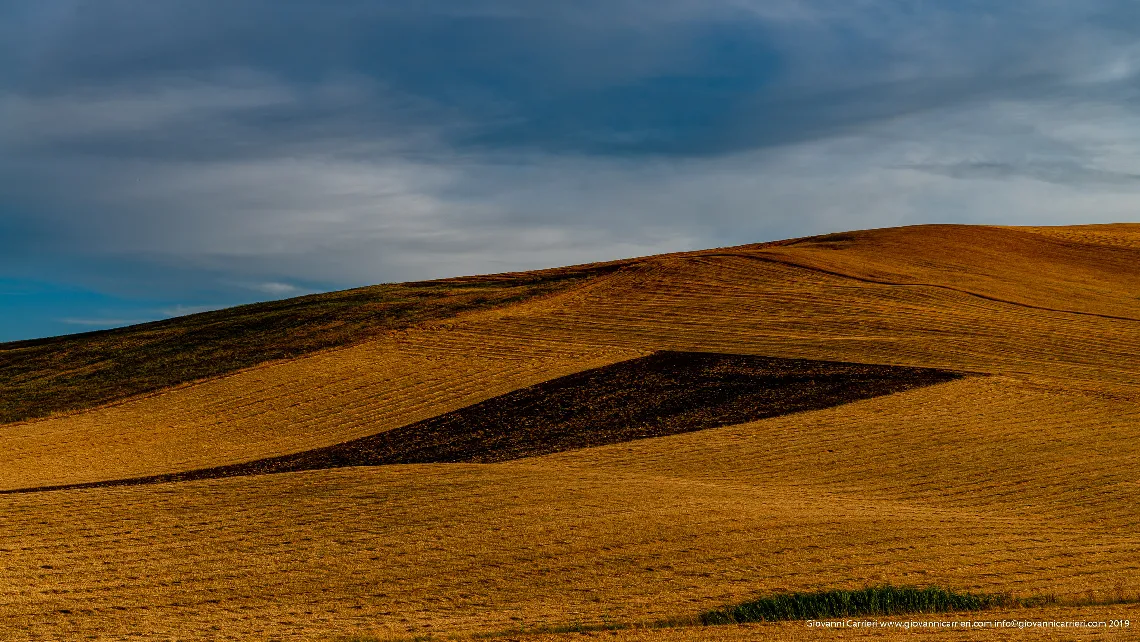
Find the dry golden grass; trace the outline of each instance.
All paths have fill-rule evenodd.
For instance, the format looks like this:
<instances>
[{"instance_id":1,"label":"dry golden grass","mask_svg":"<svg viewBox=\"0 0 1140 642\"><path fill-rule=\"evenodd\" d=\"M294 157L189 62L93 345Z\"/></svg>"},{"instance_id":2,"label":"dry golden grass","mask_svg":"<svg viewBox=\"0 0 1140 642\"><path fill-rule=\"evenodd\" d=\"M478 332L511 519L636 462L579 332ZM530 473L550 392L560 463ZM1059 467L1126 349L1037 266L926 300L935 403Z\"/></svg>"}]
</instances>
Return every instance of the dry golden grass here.
<instances>
[{"instance_id":1,"label":"dry golden grass","mask_svg":"<svg viewBox=\"0 0 1140 642\"><path fill-rule=\"evenodd\" d=\"M1075 242L1100 245L1135 248L1140 248L1140 230L1136 224L1105 224L1099 225L1048 227L1031 227L1013 228Z\"/></svg>"},{"instance_id":2,"label":"dry golden grass","mask_svg":"<svg viewBox=\"0 0 1140 642\"><path fill-rule=\"evenodd\" d=\"M336 443L430 417L550 378L636 356L641 352L601 347L552 347L536 354L498 354L473 347L462 359L421 349L401 334L382 340L290 362L255 368L230 376L80 414L7 426L0 435L3 463L0 473L0 489L85 482L165 473L246 461Z\"/></svg>"},{"instance_id":3,"label":"dry golden grass","mask_svg":"<svg viewBox=\"0 0 1140 642\"><path fill-rule=\"evenodd\" d=\"M1017 228L974 227L945 225L898 228L847 233L797 241L780 247L767 248L763 256L781 258L794 264L837 272L850 277L914 288L938 287L1019 304L1079 312L1139 318L1136 301L1136 283L1140 281L1140 265L1135 261L1139 245L1131 246L1131 239L1140 237L1140 232L1109 237L1105 231L1085 233L1084 228L1031 228L1052 231L1048 234L1034 233ZM1095 247L1072 242L1086 234L1122 240L1120 245L1099 244ZM1067 230L1076 238L1065 237Z\"/></svg>"},{"instance_id":4,"label":"dry golden grass","mask_svg":"<svg viewBox=\"0 0 1140 642\"><path fill-rule=\"evenodd\" d=\"M305 356L321 350L351 345L420 323L444 320L469 311L499 307L558 291L620 267L621 262L589 266L374 286L245 305L114 329L0 344L0 424L84 410L184 384L219 377L262 364Z\"/></svg>"},{"instance_id":5,"label":"dry golden grass","mask_svg":"<svg viewBox=\"0 0 1140 642\"><path fill-rule=\"evenodd\" d=\"M522 386L659 349L705 350L963 369L987 375L794 416L500 464L356 468L150 486L0 496L0 629L24 638L198 637L335 639L339 635L467 634L528 626L681 617L772 591L862 586L883 581L1075 599L1137 598L1140 580L1140 320L1140 248L1127 242L1140 226L1050 231L936 226L852 233L841 238L653 257L553 297L490 311L80 414L0 428L0 489L91 481L229 463L326 445L411 422ZM797 624L597 633L615 639L846 639L852 632L812 631ZM1016 611L1025 619L1140 617L1133 605ZM939 631L943 639L986 639ZM1127 240L1089 243L1089 234ZM1093 639L1083 632L1055 639Z\"/></svg>"}]
</instances>

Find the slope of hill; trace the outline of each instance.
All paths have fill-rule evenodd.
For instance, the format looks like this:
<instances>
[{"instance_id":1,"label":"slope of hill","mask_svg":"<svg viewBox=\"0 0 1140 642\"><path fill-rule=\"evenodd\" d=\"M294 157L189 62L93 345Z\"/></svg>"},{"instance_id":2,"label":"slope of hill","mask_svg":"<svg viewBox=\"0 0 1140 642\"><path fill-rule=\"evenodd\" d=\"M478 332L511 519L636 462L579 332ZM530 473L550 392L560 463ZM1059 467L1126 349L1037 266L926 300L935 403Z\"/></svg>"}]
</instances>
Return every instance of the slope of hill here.
<instances>
[{"instance_id":1,"label":"slope of hill","mask_svg":"<svg viewBox=\"0 0 1140 642\"><path fill-rule=\"evenodd\" d=\"M0 424L35 418L58 412L80 410L189 382L219 376L263 363L292 358L338 346L353 344L419 323L449 318L469 311L502 306L553 292L616 268L618 264L601 264L582 268L562 268L522 274L505 274L375 286L241 306L110 330L0 344Z\"/></svg>"},{"instance_id":2,"label":"slope of hill","mask_svg":"<svg viewBox=\"0 0 1140 642\"><path fill-rule=\"evenodd\" d=\"M347 468L118 488L100 488L0 496L0 548L11 562L0 574L0 621L6 629L50 636L154 634L331 639L345 633L441 634L514 629L527 625L678 617L771 591L861 586L884 581L1112 601L1140 597L1140 488L1133 474L1140 466L1140 254L1136 225L1094 229L931 226L870 231L634 260L545 296L488 308L80 413L8 425L0 429L0 489L94 482L233 464L320 448L405 426L543 381L668 349L972 371L982 375L833 407L705 430L492 464L425 464ZM1140 617L1134 604L1106 608Z\"/></svg>"},{"instance_id":3,"label":"slope of hill","mask_svg":"<svg viewBox=\"0 0 1140 642\"><path fill-rule=\"evenodd\" d=\"M148 476L2 490L0 494L151 484L359 466L423 463L493 463L634 440L701 430L823 408L954 380L967 374L943 370L698 352L659 351L653 354L553 379L417 422L326 447L235 464Z\"/></svg>"}]
</instances>

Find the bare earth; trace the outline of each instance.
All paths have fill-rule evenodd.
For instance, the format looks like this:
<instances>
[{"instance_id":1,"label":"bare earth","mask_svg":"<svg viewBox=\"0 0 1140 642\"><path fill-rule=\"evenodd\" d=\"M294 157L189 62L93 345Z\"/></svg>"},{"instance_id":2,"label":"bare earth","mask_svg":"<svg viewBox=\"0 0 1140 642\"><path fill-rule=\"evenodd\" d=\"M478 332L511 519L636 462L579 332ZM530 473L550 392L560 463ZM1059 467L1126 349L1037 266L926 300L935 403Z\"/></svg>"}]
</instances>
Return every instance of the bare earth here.
<instances>
[{"instance_id":1,"label":"bare earth","mask_svg":"<svg viewBox=\"0 0 1140 642\"><path fill-rule=\"evenodd\" d=\"M152 485L0 495L0 639L337 639L344 636L463 636L569 625L674 619L774 591L837 588L888 582L1091 601L1135 601L1140 595L1140 268L1140 224L1078 228L915 227L850 233L776 244L651 257L552 295L396 332L377 339L93 409L0 427L0 490L95 482L229 465L325 447L407 425L557 377L665 350L716 352L971 371L974 376L838 406L711 429L490 464L423 464L342 468ZM961 615L973 620L1132 619L1132 630L824 630L798 623L593 632L591 636L618 640L887 639L918 634L941 639L1129 639L1140 625L1136 603ZM524 639L578 639L578 633Z\"/></svg>"}]
</instances>

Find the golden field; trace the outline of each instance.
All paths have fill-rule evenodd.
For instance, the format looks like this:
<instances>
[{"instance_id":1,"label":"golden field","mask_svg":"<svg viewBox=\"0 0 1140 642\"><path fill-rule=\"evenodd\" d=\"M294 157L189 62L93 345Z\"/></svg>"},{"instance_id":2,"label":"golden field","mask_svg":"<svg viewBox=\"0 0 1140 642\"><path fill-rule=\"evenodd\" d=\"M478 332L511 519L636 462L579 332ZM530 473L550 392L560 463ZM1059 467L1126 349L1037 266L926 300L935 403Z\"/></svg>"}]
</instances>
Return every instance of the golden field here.
<instances>
[{"instance_id":1,"label":"golden field","mask_svg":"<svg viewBox=\"0 0 1140 642\"><path fill-rule=\"evenodd\" d=\"M1120 602L1101 606L1053 606L1009 612L1016 619L1129 619L1140 628L1140 249L1140 224L1067 228L928 226L855 232L775 243L643 258L552 294L422 324L365 341L105 405L0 427L0 490L111 480L228 464L326 446L408 424L549 379L661 350L693 350L943 368L975 373L961 380L830 408L732 426L493 464L433 464L347 468L169 484L0 495L0 639L335 639L351 636L464 636L569 625L684 620L704 610L778 591L857 587L885 582L1058 597L1062 603ZM809 629L799 622L731 627L685 627L590 633L614 640L877 639L921 635L942 639L1127 639L1128 631L866 631ZM525 639L566 639L574 633Z\"/></svg>"}]
</instances>

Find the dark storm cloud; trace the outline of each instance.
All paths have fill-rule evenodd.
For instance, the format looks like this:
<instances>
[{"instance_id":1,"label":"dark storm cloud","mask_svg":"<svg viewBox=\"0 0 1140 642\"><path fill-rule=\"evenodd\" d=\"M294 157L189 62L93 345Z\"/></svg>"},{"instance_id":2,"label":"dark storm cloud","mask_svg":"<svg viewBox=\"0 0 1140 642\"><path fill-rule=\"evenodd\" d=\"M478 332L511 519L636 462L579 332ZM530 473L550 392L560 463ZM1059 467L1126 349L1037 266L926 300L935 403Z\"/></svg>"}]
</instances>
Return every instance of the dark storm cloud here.
<instances>
[{"instance_id":1,"label":"dark storm cloud","mask_svg":"<svg viewBox=\"0 0 1140 642\"><path fill-rule=\"evenodd\" d=\"M553 152L715 154L789 143L964 100L1049 87L1059 66L1031 42L1063 26L1054 16L1028 16L1015 8L984 9L990 21L1003 21L1004 31L978 30L984 5L958 3L954 10L904 10L910 3L879 3L876 10L840 10L823 3L819 14L797 18L792 2L781 17L779 1L758 15L745 3L582 3L570 8L541 3L343 2L326 6L307 1L49 2L24 14L28 30L8 46L17 62L8 86L35 107L64 100L100 102L102 92L146 92L154 102L165 99L198 111L155 123L172 129L93 131L68 142L89 153L153 155L250 154L263 145L328 138L393 136L410 128L434 127L450 148L534 148ZM257 96L247 85L274 82L276 95ZM930 41L907 44L913 36L888 29L913 29ZM325 95L339 81L345 95Z\"/></svg>"}]
</instances>

